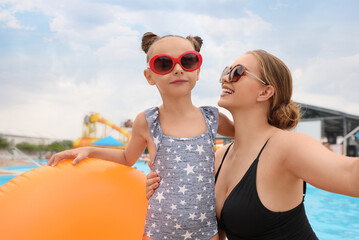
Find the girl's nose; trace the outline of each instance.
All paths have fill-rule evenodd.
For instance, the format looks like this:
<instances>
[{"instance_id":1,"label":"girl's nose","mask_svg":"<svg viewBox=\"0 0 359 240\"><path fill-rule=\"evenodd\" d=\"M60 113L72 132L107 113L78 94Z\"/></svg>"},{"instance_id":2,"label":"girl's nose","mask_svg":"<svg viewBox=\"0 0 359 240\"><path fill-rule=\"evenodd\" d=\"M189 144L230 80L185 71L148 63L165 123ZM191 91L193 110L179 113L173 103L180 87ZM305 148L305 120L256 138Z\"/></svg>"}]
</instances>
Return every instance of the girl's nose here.
<instances>
[{"instance_id":1,"label":"girl's nose","mask_svg":"<svg viewBox=\"0 0 359 240\"><path fill-rule=\"evenodd\" d=\"M184 72L184 71L180 64L176 63L172 71L174 72L172 73L179 74Z\"/></svg>"}]
</instances>

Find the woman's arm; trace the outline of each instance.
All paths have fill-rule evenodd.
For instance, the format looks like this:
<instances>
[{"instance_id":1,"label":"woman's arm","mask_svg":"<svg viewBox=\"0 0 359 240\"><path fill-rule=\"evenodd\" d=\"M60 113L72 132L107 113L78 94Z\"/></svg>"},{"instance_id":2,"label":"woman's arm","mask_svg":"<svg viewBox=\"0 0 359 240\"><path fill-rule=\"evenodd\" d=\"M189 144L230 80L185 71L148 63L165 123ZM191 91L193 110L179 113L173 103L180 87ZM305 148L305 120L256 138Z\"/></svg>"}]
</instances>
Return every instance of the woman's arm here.
<instances>
[{"instance_id":1,"label":"woman's arm","mask_svg":"<svg viewBox=\"0 0 359 240\"><path fill-rule=\"evenodd\" d=\"M146 177L146 198L149 200L154 193L154 192L158 187L161 180L157 173L155 172L150 172Z\"/></svg>"},{"instance_id":2,"label":"woman's arm","mask_svg":"<svg viewBox=\"0 0 359 240\"><path fill-rule=\"evenodd\" d=\"M136 162L143 152L147 144L147 140L144 136L145 131L149 132L148 131L148 127L146 119L144 113L140 113L136 118L133 125L131 139L127 145L125 150L103 148L97 147L85 147L68 150L60 152L52 156L48 163L49 166L54 166L60 161L73 158L73 164L76 164L82 160L91 157L98 158L119 163L125 165L132 166Z\"/></svg>"},{"instance_id":3,"label":"woman's arm","mask_svg":"<svg viewBox=\"0 0 359 240\"><path fill-rule=\"evenodd\" d=\"M219 240L226 240L226 234L223 229L219 228L218 229Z\"/></svg>"},{"instance_id":4,"label":"woman's arm","mask_svg":"<svg viewBox=\"0 0 359 240\"><path fill-rule=\"evenodd\" d=\"M218 128L217 130L218 134L222 135L223 136L230 137L234 137L234 131L235 131L233 122L225 115L224 114L219 112Z\"/></svg>"},{"instance_id":5,"label":"woman's arm","mask_svg":"<svg viewBox=\"0 0 359 240\"><path fill-rule=\"evenodd\" d=\"M359 158L348 157L337 154L324 147L321 143L309 136L304 134L293 132L286 132L284 137L280 141L285 148L285 153L284 166L296 176L304 180L312 185L324 190L336 193L355 197L359 197Z\"/></svg>"}]
</instances>

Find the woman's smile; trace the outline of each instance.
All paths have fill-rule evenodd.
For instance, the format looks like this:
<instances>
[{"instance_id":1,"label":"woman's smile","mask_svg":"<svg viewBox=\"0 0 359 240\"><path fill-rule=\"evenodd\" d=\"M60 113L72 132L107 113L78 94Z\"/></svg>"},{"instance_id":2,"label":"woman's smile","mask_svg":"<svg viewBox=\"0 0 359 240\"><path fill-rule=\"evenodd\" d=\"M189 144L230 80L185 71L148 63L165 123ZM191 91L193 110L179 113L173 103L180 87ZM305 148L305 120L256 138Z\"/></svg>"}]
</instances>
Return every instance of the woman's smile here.
<instances>
[{"instance_id":1,"label":"woman's smile","mask_svg":"<svg viewBox=\"0 0 359 240\"><path fill-rule=\"evenodd\" d=\"M222 90L221 97L224 96L229 95L234 93L234 91L228 88L223 87Z\"/></svg>"}]
</instances>

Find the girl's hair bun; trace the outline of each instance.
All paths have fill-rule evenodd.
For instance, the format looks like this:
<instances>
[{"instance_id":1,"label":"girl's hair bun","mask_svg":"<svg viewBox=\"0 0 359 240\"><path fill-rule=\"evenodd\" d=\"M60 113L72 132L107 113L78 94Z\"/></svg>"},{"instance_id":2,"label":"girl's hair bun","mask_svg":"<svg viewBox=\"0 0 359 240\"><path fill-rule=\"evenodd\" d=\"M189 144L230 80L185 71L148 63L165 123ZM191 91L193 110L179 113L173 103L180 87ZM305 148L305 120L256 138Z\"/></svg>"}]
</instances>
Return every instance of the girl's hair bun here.
<instances>
[{"instance_id":1,"label":"girl's hair bun","mask_svg":"<svg viewBox=\"0 0 359 240\"><path fill-rule=\"evenodd\" d=\"M200 52L201 46L202 48L203 41L201 37L197 36L187 36L186 39L190 41L194 47L195 51Z\"/></svg>"},{"instance_id":2,"label":"girl's hair bun","mask_svg":"<svg viewBox=\"0 0 359 240\"><path fill-rule=\"evenodd\" d=\"M147 55L148 51L152 45L156 40L157 40L161 38L157 35L151 32L146 32L143 36L142 38L142 42L141 46L143 51L144 51Z\"/></svg>"}]
</instances>

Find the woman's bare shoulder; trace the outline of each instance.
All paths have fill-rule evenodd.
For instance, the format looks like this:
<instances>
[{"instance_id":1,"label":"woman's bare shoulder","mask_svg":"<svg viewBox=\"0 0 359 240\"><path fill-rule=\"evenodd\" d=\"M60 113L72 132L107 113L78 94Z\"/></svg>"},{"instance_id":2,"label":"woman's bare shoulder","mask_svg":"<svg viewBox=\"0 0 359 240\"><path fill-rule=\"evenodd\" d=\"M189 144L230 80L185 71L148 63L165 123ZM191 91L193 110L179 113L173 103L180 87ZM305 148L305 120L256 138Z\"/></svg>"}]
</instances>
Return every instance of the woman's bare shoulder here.
<instances>
[{"instance_id":1,"label":"woman's bare shoulder","mask_svg":"<svg viewBox=\"0 0 359 240\"><path fill-rule=\"evenodd\" d=\"M215 170L217 173L217 170L222 161L224 155L226 151L231 143L227 144L223 146L216 150L215 155Z\"/></svg>"}]
</instances>

